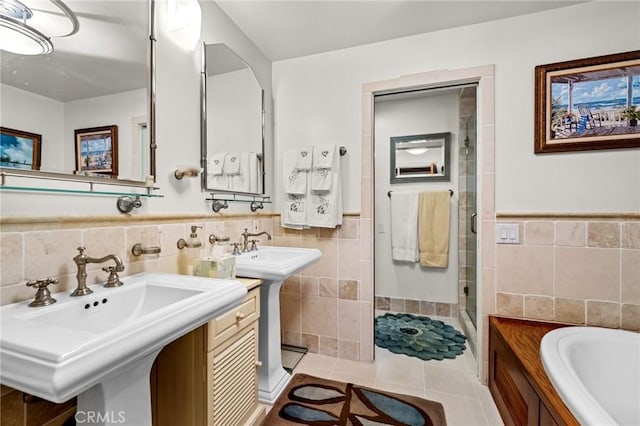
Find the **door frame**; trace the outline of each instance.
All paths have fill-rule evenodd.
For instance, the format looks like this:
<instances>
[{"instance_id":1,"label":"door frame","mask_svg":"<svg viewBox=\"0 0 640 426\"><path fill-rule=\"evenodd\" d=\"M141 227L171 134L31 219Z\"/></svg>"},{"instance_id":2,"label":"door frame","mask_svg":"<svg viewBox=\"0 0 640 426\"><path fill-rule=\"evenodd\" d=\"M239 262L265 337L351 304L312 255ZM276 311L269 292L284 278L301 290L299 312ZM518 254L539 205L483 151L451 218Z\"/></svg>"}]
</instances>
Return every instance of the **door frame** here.
<instances>
[{"instance_id":1,"label":"door frame","mask_svg":"<svg viewBox=\"0 0 640 426\"><path fill-rule=\"evenodd\" d=\"M361 148L362 156L361 173L361 232L375 240L374 225L374 175L374 96L388 93L432 88L476 82L478 83L477 155L478 221L477 265L478 269L477 284L477 339L478 343L477 366L477 375L482 383L487 383L488 365L488 315L495 312L495 269L496 263L494 235L495 222L495 105L494 64L453 70L441 70L409 75L387 80L362 84L362 113ZM367 276L372 277L372 284L375 289L373 240L368 253L360 253L363 258L373 259L368 264ZM374 316L372 311L367 324L363 324L372 337L374 332ZM372 344L370 358L374 360L374 348Z\"/></svg>"}]
</instances>

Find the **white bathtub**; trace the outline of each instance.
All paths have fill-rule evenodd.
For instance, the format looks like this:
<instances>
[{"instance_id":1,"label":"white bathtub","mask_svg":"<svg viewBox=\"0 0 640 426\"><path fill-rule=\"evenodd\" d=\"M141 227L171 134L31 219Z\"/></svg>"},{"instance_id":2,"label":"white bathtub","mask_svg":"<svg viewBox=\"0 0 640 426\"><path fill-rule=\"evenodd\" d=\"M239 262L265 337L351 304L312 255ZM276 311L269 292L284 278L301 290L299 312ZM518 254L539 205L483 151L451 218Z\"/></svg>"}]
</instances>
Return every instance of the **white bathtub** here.
<instances>
[{"instance_id":1,"label":"white bathtub","mask_svg":"<svg viewBox=\"0 0 640 426\"><path fill-rule=\"evenodd\" d=\"M640 425L640 334L627 331L593 327L567 327L551 331L543 337L540 350L544 367L553 385L566 405L582 425Z\"/></svg>"}]
</instances>

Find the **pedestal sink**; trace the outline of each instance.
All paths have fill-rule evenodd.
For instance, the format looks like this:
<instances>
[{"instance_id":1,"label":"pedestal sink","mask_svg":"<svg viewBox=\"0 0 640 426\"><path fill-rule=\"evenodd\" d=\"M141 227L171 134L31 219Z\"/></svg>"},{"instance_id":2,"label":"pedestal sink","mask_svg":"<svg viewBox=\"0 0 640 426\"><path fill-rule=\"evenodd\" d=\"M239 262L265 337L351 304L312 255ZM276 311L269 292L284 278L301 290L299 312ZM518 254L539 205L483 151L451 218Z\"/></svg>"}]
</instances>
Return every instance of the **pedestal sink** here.
<instances>
[{"instance_id":1,"label":"pedestal sink","mask_svg":"<svg viewBox=\"0 0 640 426\"><path fill-rule=\"evenodd\" d=\"M256 251L246 252L236 257L236 276L264 279L260 289L260 303L261 315L259 321L259 358L262 364L258 371L258 384L259 400L272 405L290 379L290 375L282 368L281 351L280 320L279 293L284 280L318 260L321 256L320 250L304 248L282 247L273 247L265 246Z\"/></svg>"},{"instance_id":2,"label":"pedestal sink","mask_svg":"<svg viewBox=\"0 0 640 426\"><path fill-rule=\"evenodd\" d=\"M235 280L216 280L171 274L144 273L122 278L124 286L116 288L93 287L93 294L81 297L71 297L69 292L53 294L58 303L45 307L28 308L29 300L0 308L1 329L0 342L0 383L51 401L60 403L78 395L78 414L81 421L92 418L91 424L105 425L114 424L151 425L149 373L156 355L167 344L240 303L246 294L246 287Z\"/></svg>"}]
</instances>

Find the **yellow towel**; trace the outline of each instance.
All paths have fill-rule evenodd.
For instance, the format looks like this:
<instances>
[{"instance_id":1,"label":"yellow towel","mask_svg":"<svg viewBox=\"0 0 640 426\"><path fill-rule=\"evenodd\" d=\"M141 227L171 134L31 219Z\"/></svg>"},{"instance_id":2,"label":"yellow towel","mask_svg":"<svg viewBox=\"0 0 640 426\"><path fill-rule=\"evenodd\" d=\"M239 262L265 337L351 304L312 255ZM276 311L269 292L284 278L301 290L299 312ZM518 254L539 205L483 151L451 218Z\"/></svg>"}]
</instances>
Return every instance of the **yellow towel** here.
<instances>
[{"instance_id":1,"label":"yellow towel","mask_svg":"<svg viewBox=\"0 0 640 426\"><path fill-rule=\"evenodd\" d=\"M420 262L420 266L439 267L447 268L448 264L449 240L450 214L450 195L449 191L440 191L436 192L421 192L419 195L419 210L418 214L419 228L419 240Z\"/></svg>"}]
</instances>

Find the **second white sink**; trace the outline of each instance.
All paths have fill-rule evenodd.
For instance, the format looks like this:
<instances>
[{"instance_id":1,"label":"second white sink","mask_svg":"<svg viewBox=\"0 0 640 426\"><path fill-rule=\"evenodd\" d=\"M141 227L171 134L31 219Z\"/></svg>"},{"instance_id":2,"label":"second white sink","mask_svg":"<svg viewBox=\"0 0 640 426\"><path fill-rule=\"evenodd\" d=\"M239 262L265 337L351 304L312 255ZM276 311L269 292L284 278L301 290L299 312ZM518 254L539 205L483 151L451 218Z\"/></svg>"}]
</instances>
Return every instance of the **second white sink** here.
<instances>
[{"instance_id":1,"label":"second white sink","mask_svg":"<svg viewBox=\"0 0 640 426\"><path fill-rule=\"evenodd\" d=\"M239 276L264 279L278 281L282 281L303 269L318 260L321 256L321 250L308 248L282 247L264 246L258 250L244 253L236 257L236 274Z\"/></svg>"}]
</instances>

